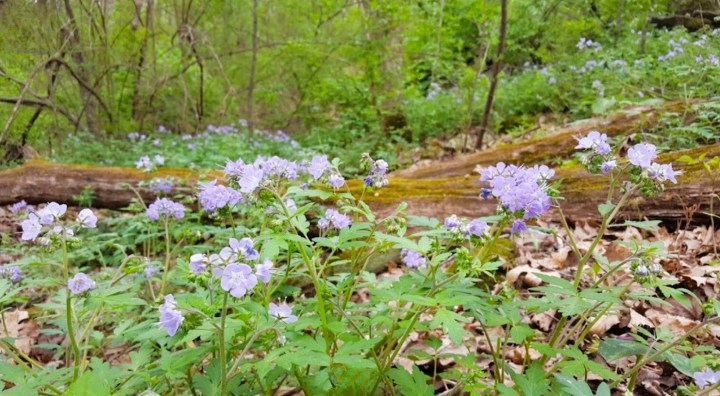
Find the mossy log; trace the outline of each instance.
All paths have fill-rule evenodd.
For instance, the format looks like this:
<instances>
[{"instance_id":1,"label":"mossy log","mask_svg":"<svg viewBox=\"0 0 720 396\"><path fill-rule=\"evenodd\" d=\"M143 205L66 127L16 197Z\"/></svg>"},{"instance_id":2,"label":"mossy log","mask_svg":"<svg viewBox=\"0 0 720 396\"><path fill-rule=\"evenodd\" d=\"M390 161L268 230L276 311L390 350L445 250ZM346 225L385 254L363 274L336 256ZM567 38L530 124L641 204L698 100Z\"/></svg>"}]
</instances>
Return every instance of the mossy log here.
<instances>
[{"instance_id":1,"label":"mossy log","mask_svg":"<svg viewBox=\"0 0 720 396\"><path fill-rule=\"evenodd\" d=\"M84 165L57 164L40 159L34 159L21 166L0 172L0 204L8 204L23 200L31 204L39 204L54 201L73 204L75 196L80 194L87 186L93 189L92 203L94 207L114 209L126 207L137 194L133 191L121 185L128 184L135 187L142 181L149 181L154 178L164 178L171 177L180 182L175 191L181 193L190 193L197 181L223 177L222 171L196 171L185 169L174 169L162 168L151 173L146 173L133 168ZM137 188L136 191L146 200L154 199L154 194L149 188Z\"/></svg>"},{"instance_id":2,"label":"mossy log","mask_svg":"<svg viewBox=\"0 0 720 396\"><path fill-rule=\"evenodd\" d=\"M458 156L449 160L421 162L407 169L393 173L393 177L412 179L435 178L455 176L463 176L471 174L476 166L489 166L501 161L507 163L531 165L543 163L548 164L559 158L568 158L574 151L577 144L576 137L582 136L593 130L601 131L609 136L625 135L648 130L657 125L660 115L666 113L681 113L692 110L688 107L698 102L671 102L658 107L646 106L637 106L620 111L608 117L597 117L575 122L550 135L522 142L503 145L483 151Z\"/></svg>"},{"instance_id":3,"label":"mossy log","mask_svg":"<svg viewBox=\"0 0 720 396\"><path fill-rule=\"evenodd\" d=\"M146 181L154 177L174 177L185 181L179 192L191 193L197 181L223 177L219 171L201 172L182 169L162 169L150 174L127 168L55 164L40 160L34 160L18 168L0 172L0 204L10 204L23 199L29 203L36 204L52 201L73 203L73 196L80 194L87 185L94 189L93 206L107 208L120 208L129 204L135 193L120 186L124 183L135 185L141 181ZM497 204L494 200L482 200L479 196L480 187L476 173L467 175L430 178L413 178L391 177L389 187L365 194L364 200L381 215L388 215L402 202L408 202L408 213L441 218L453 214L469 217L483 216L493 214ZM696 157L703 153L709 157L720 155L720 143L691 150L685 150L661 155L659 160L663 162L674 162L684 173L678 179L678 185L669 184L666 190L653 199L634 197L621 215L629 219L647 218L673 221L685 219L688 215L688 208L697 207L694 214L696 218L707 218L710 197L713 190L720 190L720 186L713 186L711 179L700 165L684 166L676 162L681 155ZM606 198L607 177L592 175L578 168L562 168L557 170L557 178L562 179L561 192L564 197L563 212L572 221L598 219L597 205ZM359 195L362 190L362 181L353 179L347 183L353 194ZM147 189L137 189L141 196L148 200L154 199L153 193ZM553 211L551 218L557 219L558 213ZM474 168L476 163L468 163L467 168Z\"/></svg>"},{"instance_id":4,"label":"mossy log","mask_svg":"<svg viewBox=\"0 0 720 396\"><path fill-rule=\"evenodd\" d=\"M494 214L497 204L496 200L484 200L479 197L480 187L478 174L469 174L462 176L453 176L424 179L390 178L390 188L385 188L370 196L366 195L366 201L381 214L390 214L397 204L405 200L409 206L409 213L440 218L452 214L468 217L473 217ZM714 187L711 177L700 164L689 166L676 162L681 156L686 155L696 158L703 153L709 158L720 155L720 143L691 150L683 150L659 155L659 161L663 163L670 162L684 173L678 177L678 184L667 183L666 190L652 198L632 197L619 217L627 219L655 219L672 222L686 220L690 215L693 219L705 222L709 219L710 201L713 191L717 194L720 189L720 183ZM563 180L560 189L563 198L562 207L564 215L572 222L599 219L597 206L607 198L608 177L591 174L577 167L556 169L556 178ZM352 190L355 194L363 188L358 181L349 182ZM559 218L558 210L554 210L549 217L555 220ZM720 179L720 175L715 175L715 179Z\"/></svg>"}]
</instances>

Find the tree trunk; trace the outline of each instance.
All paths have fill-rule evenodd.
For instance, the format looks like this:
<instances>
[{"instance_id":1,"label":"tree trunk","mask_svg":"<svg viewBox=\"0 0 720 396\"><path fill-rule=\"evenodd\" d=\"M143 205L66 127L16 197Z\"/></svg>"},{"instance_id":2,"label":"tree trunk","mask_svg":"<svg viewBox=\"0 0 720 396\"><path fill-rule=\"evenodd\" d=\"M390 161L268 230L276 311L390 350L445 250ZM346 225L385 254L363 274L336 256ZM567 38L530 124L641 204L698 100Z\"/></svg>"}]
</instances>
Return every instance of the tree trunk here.
<instances>
[{"instance_id":1,"label":"tree trunk","mask_svg":"<svg viewBox=\"0 0 720 396\"><path fill-rule=\"evenodd\" d=\"M482 145L485 133L490 124L490 117L500 72L502 67L502 56L505 49L505 45L507 26L507 16L508 0L501 0L501 16L499 34L499 41L497 50L492 69L491 81L486 101L483 115L477 138L476 145L476 149L482 149Z\"/></svg>"},{"instance_id":2,"label":"tree trunk","mask_svg":"<svg viewBox=\"0 0 720 396\"><path fill-rule=\"evenodd\" d=\"M72 7L69 0L64 0L64 6L66 14L68 18L68 41L72 44L71 57L78 68L77 75L82 81L89 82L87 66L83 50L81 46L80 33ZM83 111L80 113L85 115L86 124L88 129L93 132L97 132L101 130L101 125L97 116L97 108L93 94L87 86L78 81L80 97L83 104Z\"/></svg>"},{"instance_id":3,"label":"tree trunk","mask_svg":"<svg viewBox=\"0 0 720 396\"><path fill-rule=\"evenodd\" d=\"M252 19L252 48L250 70L249 76L247 100L246 104L247 110L248 133L252 134L255 128L254 115L254 96L255 86L258 44L258 0L253 0Z\"/></svg>"}]
</instances>

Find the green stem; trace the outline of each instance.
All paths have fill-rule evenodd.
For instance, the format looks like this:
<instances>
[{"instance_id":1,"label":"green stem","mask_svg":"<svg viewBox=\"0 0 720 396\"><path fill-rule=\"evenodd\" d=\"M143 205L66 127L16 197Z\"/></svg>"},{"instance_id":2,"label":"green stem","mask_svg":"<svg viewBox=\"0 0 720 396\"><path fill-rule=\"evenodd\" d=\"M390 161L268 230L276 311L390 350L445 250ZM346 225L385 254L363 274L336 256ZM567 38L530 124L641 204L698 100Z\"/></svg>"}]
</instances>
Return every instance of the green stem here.
<instances>
[{"instance_id":1,"label":"green stem","mask_svg":"<svg viewBox=\"0 0 720 396\"><path fill-rule=\"evenodd\" d=\"M160 296L164 296L169 273L171 260L170 243L171 243L169 229L169 219L166 217L164 220L165 244L165 256L164 271L160 289Z\"/></svg>"},{"instance_id":2,"label":"green stem","mask_svg":"<svg viewBox=\"0 0 720 396\"><path fill-rule=\"evenodd\" d=\"M698 324L684 334L662 348L640 360L629 370L623 374L621 378L611 383L610 388L614 388L622 381L630 377L640 370L646 364L654 360L692 335L707 325L720 319L720 316L716 316L706 320Z\"/></svg>"},{"instance_id":3,"label":"green stem","mask_svg":"<svg viewBox=\"0 0 720 396\"><path fill-rule=\"evenodd\" d=\"M219 344L221 384L221 390L220 392L221 396L225 396L227 392L227 386L226 369L227 364L226 360L227 356L225 349L225 326L226 316L228 297L228 293L226 292L223 297L223 301L221 313L221 321L219 333Z\"/></svg>"},{"instance_id":4,"label":"green stem","mask_svg":"<svg viewBox=\"0 0 720 396\"><path fill-rule=\"evenodd\" d=\"M73 354L74 361L73 378L72 383L79 377L81 357L79 349L75 337L73 323L72 298L72 294L70 290L66 288L65 292L66 294L66 319L70 344ZM66 287L69 280L69 264L67 244L64 230L62 233L63 261L64 280Z\"/></svg>"}]
</instances>

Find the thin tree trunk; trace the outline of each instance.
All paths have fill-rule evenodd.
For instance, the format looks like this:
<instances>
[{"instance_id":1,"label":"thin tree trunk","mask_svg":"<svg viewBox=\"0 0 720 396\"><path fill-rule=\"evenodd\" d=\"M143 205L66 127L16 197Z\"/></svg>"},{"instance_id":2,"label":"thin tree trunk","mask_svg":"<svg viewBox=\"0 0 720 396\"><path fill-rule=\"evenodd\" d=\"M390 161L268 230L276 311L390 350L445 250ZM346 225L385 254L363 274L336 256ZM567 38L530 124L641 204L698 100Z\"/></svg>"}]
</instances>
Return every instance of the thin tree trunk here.
<instances>
[{"instance_id":1,"label":"thin tree trunk","mask_svg":"<svg viewBox=\"0 0 720 396\"><path fill-rule=\"evenodd\" d=\"M68 35L69 42L73 45L71 56L74 62L78 65L78 69L77 73L80 79L84 81L89 81L86 60L81 46L80 33L70 0L64 0L64 6L66 14L68 18L68 24L69 28ZM78 80L80 96L83 103L85 117L88 129L93 132L98 132L101 128L97 115L97 110L94 98L92 92Z\"/></svg>"},{"instance_id":2,"label":"thin tree trunk","mask_svg":"<svg viewBox=\"0 0 720 396\"><path fill-rule=\"evenodd\" d=\"M499 77L502 66L502 56L505 50L505 46L507 27L507 18L508 0L501 0L501 16L499 32L499 41L497 50L492 69L491 82L480 127L478 133L478 137L476 143L476 148L481 150L485 133L489 127L492 108Z\"/></svg>"},{"instance_id":3,"label":"thin tree trunk","mask_svg":"<svg viewBox=\"0 0 720 396\"><path fill-rule=\"evenodd\" d=\"M648 30L649 26L649 22L654 10L655 6L656 0L651 0L650 6L647 14L645 22L643 26L642 35L641 33L640 53L643 54L645 53L647 37Z\"/></svg>"},{"instance_id":4,"label":"thin tree trunk","mask_svg":"<svg viewBox=\"0 0 720 396\"><path fill-rule=\"evenodd\" d=\"M141 107L142 100L141 95L141 90L143 79L143 72L145 67L150 37L152 33L153 13L154 0L147 0L144 25L142 21L142 10L143 0L135 0L136 13L135 17L139 25L143 25L145 29L138 56L138 62L136 68L136 79L133 88L133 92L131 116L134 121L138 122L138 124L143 125L145 113Z\"/></svg>"},{"instance_id":5,"label":"thin tree trunk","mask_svg":"<svg viewBox=\"0 0 720 396\"><path fill-rule=\"evenodd\" d=\"M252 51L249 78L247 99L248 129L250 135L254 130L255 123L254 120L254 108L253 108L255 84L257 59L258 45L258 0L253 0L252 19Z\"/></svg>"},{"instance_id":6,"label":"thin tree trunk","mask_svg":"<svg viewBox=\"0 0 720 396\"><path fill-rule=\"evenodd\" d=\"M625 4L625 0L619 0L617 14L616 22L615 37L615 46L618 43L622 33L623 27L623 21Z\"/></svg>"}]
</instances>

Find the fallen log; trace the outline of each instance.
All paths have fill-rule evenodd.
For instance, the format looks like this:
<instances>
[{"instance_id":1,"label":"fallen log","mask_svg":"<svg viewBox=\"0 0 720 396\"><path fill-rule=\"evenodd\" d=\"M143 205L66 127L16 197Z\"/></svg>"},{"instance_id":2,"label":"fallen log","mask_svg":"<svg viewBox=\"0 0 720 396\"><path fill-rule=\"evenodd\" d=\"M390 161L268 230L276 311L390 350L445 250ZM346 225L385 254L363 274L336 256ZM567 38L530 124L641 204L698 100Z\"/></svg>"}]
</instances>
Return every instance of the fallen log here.
<instances>
[{"instance_id":1,"label":"fallen log","mask_svg":"<svg viewBox=\"0 0 720 396\"><path fill-rule=\"evenodd\" d=\"M220 171L200 172L183 169L161 169L150 174L127 168L56 164L40 160L34 160L20 167L0 172L0 204L10 204L23 199L32 204L54 201L72 203L74 196L80 194L87 185L94 189L93 206L107 208L120 208L129 204L136 192L121 187L121 184L137 185L140 181L147 181L154 177L173 177L185 181L177 192L191 194L197 181L223 177ZM400 202L408 202L408 213L418 215L441 218L454 214L467 217L487 216L495 212L497 202L479 198L480 187L477 174L431 178L415 178L391 177L389 186L365 195L364 200L381 215L390 214ZM699 219L708 218L710 195L720 186L714 187L711 180L700 165L685 166L676 162L682 155L698 156L703 152L709 157L720 155L720 143L692 150L684 150L661 155L659 161L664 162L675 162L684 173L678 178L678 185L669 185L666 191L651 200L635 196L620 215L627 219L649 218L675 222L688 218L688 208L696 207L694 217ZM561 191L564 197L563 210L570 221L598 219L597 205L606 199L607 178L599 175L592 175L578 168L557 170L556 178L563 180ZM348 181L349 191L359 197L362 191L362 180ZM154 194L147 187L136 190L146 200L154 199ZM549 217L557 219L558 213L553 211ZM466 165L474 167L474 162Z\"/></svg>"},{"instance_id":2,"label":"fallen log","mask_svg":"<svg viewBox=\"0 0 720 396\"><path fill-rule=\"evenodd\" d=\"M507 163L531 165L543 163L547 164L559 157L564 158L568 157L574 152L577 144L576 137L582 136L593 130L601 131L611 137L619 135L629 135L636 132L647 130L657 125L660 114L691 111L687 102L671 102L658 107L644 106L638 106L625 109L607 117L597 117L575 122L550 135L522 142L503 145L479 152L461 155L448 160L422 162L403 170L393 173L394 177L413 179L471 175L476 166L490 166L502 161ZM689 105L698 103L694 102Z\"/></svg>"}]
</instances>

